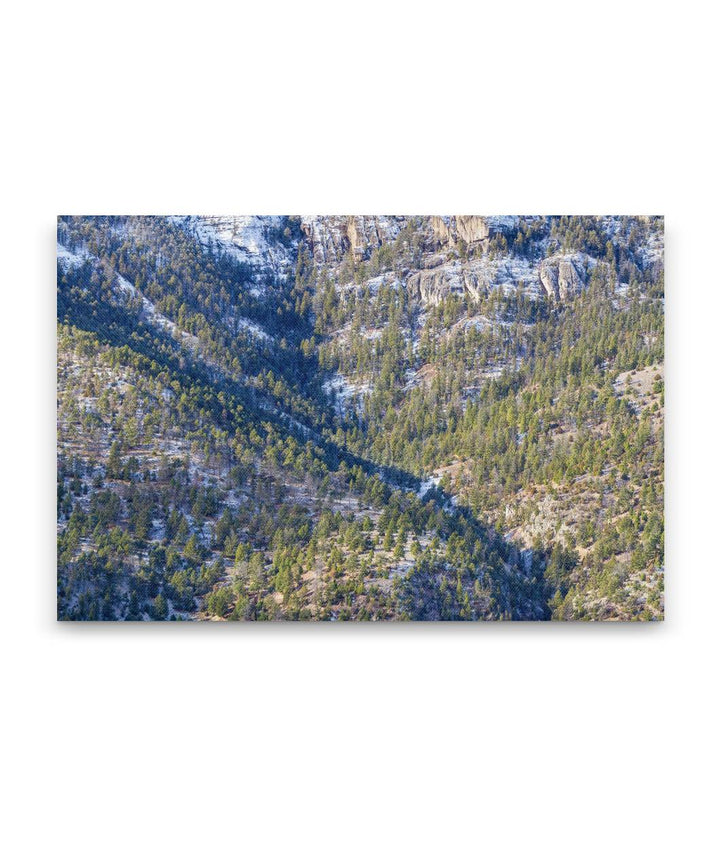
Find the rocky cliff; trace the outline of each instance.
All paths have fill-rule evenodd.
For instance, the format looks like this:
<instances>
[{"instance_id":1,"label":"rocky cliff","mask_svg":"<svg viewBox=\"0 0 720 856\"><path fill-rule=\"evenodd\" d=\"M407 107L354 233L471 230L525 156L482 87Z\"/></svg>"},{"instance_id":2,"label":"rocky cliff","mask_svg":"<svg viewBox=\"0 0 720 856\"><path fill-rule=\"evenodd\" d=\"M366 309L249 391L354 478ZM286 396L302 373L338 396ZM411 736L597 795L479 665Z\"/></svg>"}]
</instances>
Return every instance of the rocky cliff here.
<instances>
[{"instance_id":1,"label":"rocky cliff","mask_svg":"<svg viewBox=\"0 0 720 856\"><path fill-rule=\"evenodd\" d=\"M348 253L359 259L366 257L372 250L394 241L402 228L406 225L409 218L404 217L352 215L344 216L306 216L301 218L301 228L315 263L322 265L331 265L340 263Z\"/></svg>"},{"instance_id":2,"label":"rocky cliff","mask_svg":"<svg viewBox=\"0 0 720 856\"><path fill-rule=\"evenodd\" d=\"M462 242L469 248L485 247L491 235L511 226L517 218L504 217L458 216L382 216L348 215L344 216L318 216L302 218L302 229L316 261L325 264L338 263L349 251L357 258L365 258L372 250L395 240L402 229L412 222L421 234L424 247L428 252L455 248Z\"/></svg>"},{"instance_id":3,"label":"rocky cliff","mask_svg":"<svg viewBox=\"0 0 720 856\"><path fill-rule=\"evenodd\" d=\"M491 228L487 219L479 216L462 216L444 217L434 216L429 219L429 224L440 247L448 246L455 247L461 239L468 247L474 247L487 241L491 233Z\"/></svg>"},{"instance_id":4,"label":"rocky cliff","mask_svg":"<svg viewBox=\"0 0 720 856\"><path fill-rule=\"evenodd\" d=\"M581 292L586 283L585 267L581 254L569 256L552 256L542 261L539 267L538 274L540 281L547 296L552 300L563 301Z\"/></svg>"}]
</instances>

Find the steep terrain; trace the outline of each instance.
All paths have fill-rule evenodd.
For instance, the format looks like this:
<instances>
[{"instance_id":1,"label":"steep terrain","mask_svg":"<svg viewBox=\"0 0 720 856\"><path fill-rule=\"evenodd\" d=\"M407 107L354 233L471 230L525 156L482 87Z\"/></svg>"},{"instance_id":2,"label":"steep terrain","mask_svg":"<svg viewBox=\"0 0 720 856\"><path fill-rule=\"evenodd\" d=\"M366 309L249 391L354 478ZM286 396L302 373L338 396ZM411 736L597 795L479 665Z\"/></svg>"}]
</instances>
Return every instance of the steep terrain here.
<instances>
[{"instance_id":1,"label":"steep terrain","mask_svg":"<svg viewBox=\"0 0 720 856\"><path fill-rule=\"evenodd\" d=\"M662 617L663 525L663 234L661 218L311 216L307 217L66 217L58 222L58 612L62 619L218 618L629 619Z\"/></svg>"}]
</instances>

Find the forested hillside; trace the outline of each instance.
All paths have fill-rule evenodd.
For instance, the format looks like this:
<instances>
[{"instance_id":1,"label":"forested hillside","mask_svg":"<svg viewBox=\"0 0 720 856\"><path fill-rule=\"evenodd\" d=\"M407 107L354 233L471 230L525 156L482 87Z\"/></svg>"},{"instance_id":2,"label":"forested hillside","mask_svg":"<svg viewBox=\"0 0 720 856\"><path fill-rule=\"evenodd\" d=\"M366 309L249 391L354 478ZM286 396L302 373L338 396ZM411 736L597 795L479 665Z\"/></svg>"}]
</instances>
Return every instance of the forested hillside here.
<instances>
[{"instance_id":1,"label":"forested hillside","mask_svg":"<svg viewBox=\"0 0 720 856\"><path fill-rule=\"evenodd\" d=\"M60 217L58 223L58 617L69 620L452 619L660 619L663 614L663 221L654 217L326 217Z\"/></svg>"}]
</instances>

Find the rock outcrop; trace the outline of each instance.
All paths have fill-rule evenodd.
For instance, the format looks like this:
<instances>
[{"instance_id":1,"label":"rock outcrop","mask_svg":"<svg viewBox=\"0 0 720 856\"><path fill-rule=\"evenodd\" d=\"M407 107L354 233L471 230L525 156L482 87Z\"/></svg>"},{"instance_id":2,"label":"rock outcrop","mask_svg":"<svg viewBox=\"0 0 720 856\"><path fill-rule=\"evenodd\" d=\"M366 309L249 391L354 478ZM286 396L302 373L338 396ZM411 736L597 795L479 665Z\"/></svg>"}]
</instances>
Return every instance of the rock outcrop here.
<instances>
[{"instance_id":1,"label":"rock outcrop","mask_svg":"<svg viewBox=\"0 0 720 856\"><path fill-rule=\"evenodd\" d=\"M579 293L584 288L586 281L585 269L581 256L552 256L542 261L540 265L538 275L546 294L551 300L564 301L569 297Z\"/></svg>"},{"instance_id":2,"label":"rock outcrop","mask_svg":"<svg viewBox=\"0 0 720 856\"><path fill-rule=\"evenodd\" d=\"M472 300L477 300L487 292L488 283L482 275L471 269L454 263L433 269L426 269L410 273L407 278L406 285L409 296L420 300L424 305L437 306L443 300L452 295L461 295L466 292Z\"/></svg>"},{"instance_id":3,"label":"rock outcrop","mask_svg":"<svg viewBox=\"0 0 720 856\"><path fill-rule=\"evenodd\" d=\"M372 251L382 245L394 241L401 230L413 219L417 225L425 250L429 253L454 249L462 242L469 248L484 249L493 233L504 231L512 227L517 218L507 217L487 217L472 215L416 217L400 216L339 215L335 216L310 216L301 218L301 228L315 261L323 265L339 264L349 252L357 259L367 259Z\"/></svg>"},{"instance_id":4,"label":"rock outcrop","mask_svg":"<svg viewBox=\"0 0 720 856\"><path fill-rule=\"evenodd\" d=\"M462 240L469 248L482 247L487 245L492 235L501 232L505 232L516 226L519 218L515 216L493 216L460 215L456 216L434 216L427 218L432 237L437 246L444 247L454 247Z\"/></svg>"},{"instance_id":5,"label":"rock outcrop","mask_svg":"<svg viewBox=\"0 0 720 856\"><path fill-rule=\"evenodd\" d=\"M468 247L486 240L490 237L490 228L487 222L483 217L475 216L457 216L455 219L455 224L458 237L465 241Z\"/></svg>"},{"instance_id":6,"label":"rock outcrop","mask_svg":"<svg viewBox=\"0 0 720 856\"><path fill-rule=\"evenodd\" d=\"M458 275L444 268L440 268L433 270L421 270L410 274L405 282L410 297L418 299L424 304L430 306L436 306L451 294L461 293L463 289L463 282Z\"/></svg>"},{"instance_id":7,"label":"rock outcrop","mask_svg":"<svg viewBox=\"0 0 720 856\"><path fill-rule=\"evenodd\" d=\"M393 241L409 219L405 217L354 215L339 216L310 216L301 218L301 228L315 262L324 265L339 264L350 251L357 260L367 258L372 251L382 245Z\"/></svg>"},{"instance_id":8,"label":"rock outcrop","mask_svg":"<svg viewBox=\"0 0 720 856\"><path fill-rule=\"evenodd\" d=\"M440 247L446 246L455 247L460 239L469 247L476 246L488 240L491 234L491 230L486 218L474 215L468 216L460 216L448 217L433 216L429 218L429 224L432 230L435 240Z\"/></svg>"}]
</instances>

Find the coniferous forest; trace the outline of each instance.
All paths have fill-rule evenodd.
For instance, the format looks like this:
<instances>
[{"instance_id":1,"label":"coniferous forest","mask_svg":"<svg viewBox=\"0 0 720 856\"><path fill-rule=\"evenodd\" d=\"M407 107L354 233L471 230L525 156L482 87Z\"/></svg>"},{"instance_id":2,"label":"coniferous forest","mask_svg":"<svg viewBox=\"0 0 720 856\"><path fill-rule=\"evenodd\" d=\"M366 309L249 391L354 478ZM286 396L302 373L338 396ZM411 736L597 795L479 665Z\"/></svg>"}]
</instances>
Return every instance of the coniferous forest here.
<instances>
[{"instance_id":1,"label":"coniferous forest","mask_svg":"<svg viewBox=\"0 0 720 856\"><path fill-rule=\"evenodd\" d=\"M655 620L663 618L664 239L662 218L646 216L410 217L403 216L149 217L59 217L57 239L57 604L62 620Z\"/></svg>"}]
</instances>

